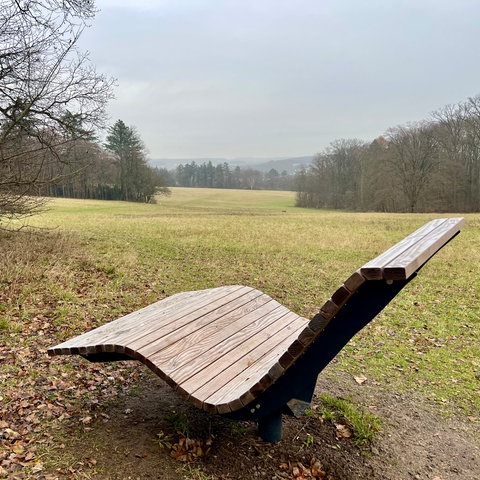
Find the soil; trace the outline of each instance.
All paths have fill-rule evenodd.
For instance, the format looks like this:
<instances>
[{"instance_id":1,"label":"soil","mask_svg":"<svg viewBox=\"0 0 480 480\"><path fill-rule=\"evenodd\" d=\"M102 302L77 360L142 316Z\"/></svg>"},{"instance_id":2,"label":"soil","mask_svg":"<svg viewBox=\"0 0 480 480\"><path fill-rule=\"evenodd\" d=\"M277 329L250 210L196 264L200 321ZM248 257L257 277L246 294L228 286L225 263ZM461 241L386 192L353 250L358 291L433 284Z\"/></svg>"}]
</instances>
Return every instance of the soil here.
<instances>
[{"instance_id":1,"label":"soil","mask_svg":"<svg viewBox=\"0 0 480 480\"><path fill-rule=\"evenodd\" d=\"M446 418L436 413L435 407L411 396L401 395L379 385L358 384L349 375L332 371L320 376L316 391L340 397L347 397L382 419L382 430L371 445L360 447L350 438L343 438L334 424L315 415L298 418L284 417L283 440L275 445L263 442L257 437L255 424L234 422L222 417L205 414L179 397L159 379L148 372L144 374L136 393L129 392L106 410L102 409L93 415L97 419L88 425L57 432L64 443L58 451L60 463L43 478L146 479L178 480L183 479L211 480L323 478L333 480L412 480L478 480L480 476L480 426L477 418ZM188 429L188 436L205 450L209 448L204 442L208 437L213 442L207 455L193 455L187 463L172 458L171 449L165 445L168 435L172 444L182 436L174 431L180 427Z\"/></svg>"}]
</instances>

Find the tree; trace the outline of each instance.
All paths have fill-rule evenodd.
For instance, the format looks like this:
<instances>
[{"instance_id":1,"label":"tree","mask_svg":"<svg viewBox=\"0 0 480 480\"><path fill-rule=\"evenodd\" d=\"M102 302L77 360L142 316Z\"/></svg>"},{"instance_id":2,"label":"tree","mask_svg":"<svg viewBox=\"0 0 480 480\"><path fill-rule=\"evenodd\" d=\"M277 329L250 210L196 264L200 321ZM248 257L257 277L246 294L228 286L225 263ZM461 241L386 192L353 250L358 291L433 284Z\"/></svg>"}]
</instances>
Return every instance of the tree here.
<instances>
[{"instance_id":1,"label":"tree","mask_svg":"<svg viewBox=\"0 0 480 480\"><path fill-rule=\"evenodd\" d=\"M77 42L87 22L95 13L92 0L0 0L0 220L11 219L34 213L41 203L40 199L31 196L38 193L39 187L56 180L46 173L57 170L49 167L63 161L62 154L67 144L91 133L95 129L103 125L106 102L111 98L113 80L98 74L90 63L87 55L77 50Z\"/></svg>"},{"instance_id":2,"label":"tree","mask_svg":"<svg viewBox=\"0 0 480 480\"><path fill-rule=\"evenodd\" d=\"M139 135L133 127L128 127L122 120L118 120L113 126L109 127L106 139L105 148L111 152L118 167L119 184L122 200L133 201L150 202L156 193L168 194L169 190L163 186L163 182L157 171L148 166L146 158L145 147Z\"/></svg>"},{"instance_id":3,"label":"tree","mask_svg":"<svg viewBox=\"0 0 480 480\"><path fill-rule=\"evenodd\" d=\"M480 211L480 95L467 100L465 107L467 111L466 120L466 131L465 146L464 163L466 171L467 190L469 209L470 211Z\"/></svg>"},{"instance_id":4,"label":"tree","mask_svg":"<svg viewBox=\"0 0 480 480\"><path fill-rule=\"evenodd\" d=\"M265 175L265 188L269 189L270 190L274 190L278 189L279 179L279 174L277 170L273 168L272 167Z\"/></svg>"},{"instance_id":5,"label":"tree","mask_svg":"<svg viewBox=\"0 0 480 480\"><path fill-rule=\"evenodd\" d=\"M246 168L241 171L242 183L248 187L248 189L252 190L260 185L262 181L262 174L260 171L250 168Z\"/></svg>"},{"instance_id":6,"label":"tree","mask_svg":"<svg viewBox=\"0 0 480 480\"><path fill-rule=\"evenodd\" d=\"M398 180L392 170L390 162L391 158L391 154L389 148L389 143L385 137L379 136L370 143L363 162L362 175L361 201L360 203L362 210L369 210L389 212L395 212L402 209L403 199L403 195Z\"/></svg>"},{"instance_id":7,"label":"tree","mask_svg":"<svg viewBox=\"0 0 480 480\"><path fill-rule=\"evenodd\" d=\"M119 177L118 182L121 190L122 200L136 200L137 195L136 188L138 181L140 166L145 163L144 150L143 144L139 136L132 127L128 127L122 120L118 120L115 124L109 127L106 139L105 148L113 154L118 167Z\"/></svg>"},{"instance_id":8,"label":"tree","mask_svg":"<svg viewBox=\"0 0 480 480\"><path fill-rule=\"evenodd\" d=\"M297 174L297 203L301 206L312 206L316 208L340 208L359 209L364 202L365 190L364 158L368 147L361 141L356 139L341 139L333 141L325 151L317 154L314 158L308 172L302 171ZM298 188L306 188L303 192Z\"/></svg>"},{"instance_id":9,"label":"tree","mask_svg":"<svg viewBox=\"0 0 480 480\"><path fill-rule=\"evenodd\" d=\"M364 183L363 160L367 146L363 142L357 139L340 139L332 142L327 149L327 153L331 167L331 173L330 188L332 188L332 204L333 208L343 208L356 209L362 203L364 194Z\"/></svg>"},{"instance_id":10,"label":"tree","mask_svg":"<svg viewBox=\"0 0 480 480\"><path fill-rule=\"evenodd\" d=\"M412 213L416 210L420 197L426 187L431 180L433 171L438 164L438 145L435 139L431 126L425 123L417 123L406 126L398 126L388 130L389 152L391 153L390 160L390 164L394 173L398 179L407 202L407 210Z\"/></svg>"}]
</instances>

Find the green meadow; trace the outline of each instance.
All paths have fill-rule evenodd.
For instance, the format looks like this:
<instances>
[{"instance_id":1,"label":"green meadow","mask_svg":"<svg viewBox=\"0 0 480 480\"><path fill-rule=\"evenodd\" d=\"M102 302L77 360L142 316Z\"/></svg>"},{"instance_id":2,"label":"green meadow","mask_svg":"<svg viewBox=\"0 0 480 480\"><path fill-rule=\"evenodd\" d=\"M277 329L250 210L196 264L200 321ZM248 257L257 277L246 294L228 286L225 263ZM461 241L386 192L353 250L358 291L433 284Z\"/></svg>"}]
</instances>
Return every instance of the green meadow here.
<instances>
[{"instance_id":1,"label":"green meadow","mask_svg":"<svg viewBox=\"0 0 480 480\"><path fill-rule=\"evenodd\" d=\"M30 220L35 230L2 235L0 250L4 265L1 272L0 332L3 344L13 349L38 341L43 348L169 295L182 291L232 284L252 285L304 316L310 317L344 280L356 269L431 219L443 216L436 214L392 214L305 210L294 207L294 194L290 192L248 191L173 188L171 197L160 197L156 204L57 199L50 202L48 211ZM480 410L480 344L479 340L480 268L480 215L465 215L466 225L461 234L435 256L396 299L342 351L326 374L333 375L338 370L354 375L362 374L380 386L403 392L413 392L449 414L477 415ZM26 334L32 324L47 325L43 337ZM13 388L16 380L10 374L9 381ZM30 375L35 375L36 366L32 364Z\"/></svg>"}]
</instances>

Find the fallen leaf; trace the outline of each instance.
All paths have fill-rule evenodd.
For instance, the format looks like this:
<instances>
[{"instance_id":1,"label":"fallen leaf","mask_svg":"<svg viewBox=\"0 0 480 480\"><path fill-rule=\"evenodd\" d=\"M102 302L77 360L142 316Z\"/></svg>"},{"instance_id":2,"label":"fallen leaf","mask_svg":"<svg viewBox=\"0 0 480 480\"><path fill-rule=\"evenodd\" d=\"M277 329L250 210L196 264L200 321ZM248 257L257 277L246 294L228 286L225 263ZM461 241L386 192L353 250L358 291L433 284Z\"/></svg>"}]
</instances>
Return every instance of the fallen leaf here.
<instances>
[{"instance_id":1,"label":"fallen leaf","mask_svg":"<svg viewBox=\"0 0 480 480\"><path fill-rule=\"evenodd\" d=\"M3 437L6 439L11 440L15 440L19 438L20 438L21 435L17 432L9 428L7 428L4 430Z\"/></svg>"},{"instance_id":2,"label":"fallen leaf","mask_svg":"<svg viewBox=\"0 0 480 480\"><path fill-rule=\"evenodd\" d=\"M351 438L353 434L352 433L350 429L345 425L341 424L337 424L336 427L336 433L338 438Z\"/></svg>"},{"instance_id":3,"label":"fallen leaf","mask_svg":"<svg viewBox=\"0 0 480 480\"><path fill-rule=\"evenodd\" d=\"M367 381L367 377L362 374L361 374L357 376L354 376L354 378L357 384L361 385L365 383Z\"/></svg>"},{"instance_id":4,"label":"fallen leaf","mask_svg":"<svg viewBox=\"0 0 480 480\"><path fill-rule=\"evenodd\" d=\"M296 480L317 479L324 479L326 476L326 472L324 471L320 462L314 458L312 458L309 466L305 466L302 462L285 462L280 464L279 468L289 473L291 477Z\"/></svg>"},{"instance_id":5,"label":"fallen leaf","mask_svg":"<svg viewBox=\"0 0 480 480\"><path fill-rule=\"evenodd\" d=\"M26 452L25 451L24 447L21 445L14 445L12 448L12 450L15 454L20 455L21 455Z\"/></svg>"},{"instance_id":6,"label":"fallen leaf","mask_svg":"<svg viewBox=\"0 0 480 480\"><path fill-rule=\"evenodd\" d=\"M43 470L44 468L43 464L42 463L38 463L31 469L32 473L37 473Z\"/></svg>"},{"instance_id":7,"label":"fallen leaf","mask_svg":"<svg viewBox=\"0 0 480 480\"><path fill-rule=\"evenodd\" d=\"M186 437L181 437L178 442L171 446L171 456L177 460L182 461L193 461L200 457L204 457L209 454L212 443L212 438L208 438L207 440L203 441L198 439L194 439Z\"/></svg>"}]
</instances>

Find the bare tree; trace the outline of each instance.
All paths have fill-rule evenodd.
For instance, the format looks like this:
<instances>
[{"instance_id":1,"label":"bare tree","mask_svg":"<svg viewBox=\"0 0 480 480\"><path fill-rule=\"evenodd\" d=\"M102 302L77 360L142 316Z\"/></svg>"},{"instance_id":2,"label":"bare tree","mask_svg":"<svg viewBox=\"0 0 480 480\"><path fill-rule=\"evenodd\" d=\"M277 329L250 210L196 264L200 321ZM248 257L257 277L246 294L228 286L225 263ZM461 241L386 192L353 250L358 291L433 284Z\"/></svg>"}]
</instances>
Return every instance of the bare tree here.
<instances>
[{"instance_id":1,"label":"bare tree","mask_svg":"<svg viewBox=\"0 0 480 480\"><path fill-rule=\"evenodd\" d=\"M359 139L340 139L331 142L327 150L333 169L332 173L333 203L333 208L345 208L354 209L358 208L363 204L365 179L364 176L364 160L367 149L367 145Z\"/></svg>"},{"instance_id":2,"label":"bare tree","mask_svg":"<svg viewBox=\"0 0 480 480\"><path fill-rule=\"evenodd\" d=\"M467 110L464 161L466 171L467 187L469 206L470 211L480 211L480 95L468 99L465 106Z\"/></svg>"},{"instance_id":3,"label":"bare tree","mask_svg":"<svg viewBox=\"0 0 480 480\"><path fill-rule=\"evenodd\" d=\"M72 156L62 156L69 144L91 136L92 131L103 126L106 102L112 97L113 80L97 73L89 61L88 54L80 52L77 47L77 42L88 20L95 14L93 0L0 0L0 222L33 214L42 203L37 195L41 186L57 180L63 169L51 167L71 160ZM76 172L70 164L68 172ZM56 172L53 176L47 172Z\"/></svg>"},{"instance_id":4,"label":"bare tree","mask_svg":"<svg viewBox=\"0 0 480 480\"><path fill-rule=\"evenodd\" d=\"M447 105L430 114L434 122L433 129L436 139L440 147L440 174L437 182L442 203L445 207L454 211L458 211L465 208L465 172L464 163L467 111L464 103L452 105Z\"/></svg>"},{"instance_id":5,"label":"bare tree","mask_svg":"<svg viewBox=\"0 0 480 480\"><path fill-rule=\"evenodd\" d=\"M407 207L408 211L413 212L416 210L421 194L430 181L434 170L438 163L438 152L437 143L433 134L432 128L426 123L414 123L407 126L399 126L389 129L387 133L387 137L389 142L390 162L394 173L398 179L407 203Z\"/></svg>"},{"instance_id":6,"label":"bare tree","mask_svg":"<svg viewBox=\"0 0 480 480\"><path fill-rule=\"evenodd\" d=\"M246 168L241 171L242 181L244 185L248 186L249 189L252 190L256 187L261 184L263 179L260 171L250 168Z\"/></svg>"},{"instance_id":7,"label":"bare tree","mask_svg":"<svg viewBox=\"0 0 480 480\"><path fill-rule=\"evenodd\" d=\"M341 139L333 141L323 152L317 154L310 165L308 173L302 170L297 176L297 189L300 193L297 197L298 206L313 206L317 208L337 208L359 209L363 206L365 194L365 159L368 148L364 142L356 139ZM306 190L298 190L302 187Z\"/></svg>"}]
</instances>

